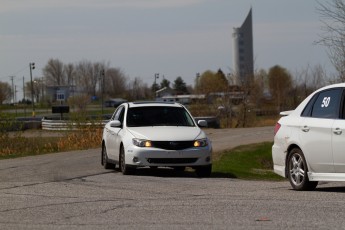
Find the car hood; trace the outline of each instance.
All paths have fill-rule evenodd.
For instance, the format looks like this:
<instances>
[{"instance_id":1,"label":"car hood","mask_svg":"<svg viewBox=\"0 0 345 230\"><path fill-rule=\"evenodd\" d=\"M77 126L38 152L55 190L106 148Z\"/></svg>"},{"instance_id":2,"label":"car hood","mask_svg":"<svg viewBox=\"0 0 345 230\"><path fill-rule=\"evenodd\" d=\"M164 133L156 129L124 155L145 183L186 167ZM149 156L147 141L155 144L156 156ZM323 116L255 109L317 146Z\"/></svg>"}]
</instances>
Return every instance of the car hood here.
<instances>
[{"instance_id":1,"label":"car hood","mask_svg":"<svg viewBox=\"0 0 345 230\"><path fill-rule=\"evenodd\" d=\"M178 126L180 127L170 126L154 126L152 127L135 127L127 128L127 129L135 138L151 140L156 141L172 141L170 140L178 141L182 141L193 140L197 139L206 138L206 136L204 132L198 127L184 127Z\"/></svg>"}]
</instances>

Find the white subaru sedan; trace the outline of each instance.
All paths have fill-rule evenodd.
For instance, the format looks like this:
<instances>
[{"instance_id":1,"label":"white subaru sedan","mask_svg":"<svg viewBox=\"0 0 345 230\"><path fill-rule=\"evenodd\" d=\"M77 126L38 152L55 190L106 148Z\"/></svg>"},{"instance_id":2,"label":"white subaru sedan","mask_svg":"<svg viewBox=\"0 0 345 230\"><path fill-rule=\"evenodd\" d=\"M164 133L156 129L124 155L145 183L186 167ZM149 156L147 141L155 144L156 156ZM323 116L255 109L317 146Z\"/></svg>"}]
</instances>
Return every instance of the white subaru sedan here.
<instances>
[{"instance_id":1,"label":"white subaru sedan","mask_svg":"<svg viewBox=\"0 0 345 230\"><path fill-rule=\"evenodd\" d=\"M284 116L276 124L275 131L274 144L272 148L272 155L275 173L288 178L291 185L295 190L311 190L315 189L319 181L345 181L345 83L340 83L321 88L310 95L294 110L280 113Z\"/></svg>"},{"instance_id":2,"label":"white subaru sedan","mask_svg":"<svg viewBox=\"0 0 345 230\"><path fill-rule=\"evenodd\" d=\"M184 106L178 103L148 102L131 102L124 103L117 108L110 120L105 126L103 133L101 162L105 169L115 168L118 163L120 169L124 175L134 173L136 168L148 166L152 168L163 167L171 167L182 172L187 167L191 167L195 169L196 174L200 177L207 177L211 175L212 165L211 157L212 149L211 142L203 131L198 127L208 126L206 120L199 120L197 124L192 116Z\"/></svg>"}]
</instances>

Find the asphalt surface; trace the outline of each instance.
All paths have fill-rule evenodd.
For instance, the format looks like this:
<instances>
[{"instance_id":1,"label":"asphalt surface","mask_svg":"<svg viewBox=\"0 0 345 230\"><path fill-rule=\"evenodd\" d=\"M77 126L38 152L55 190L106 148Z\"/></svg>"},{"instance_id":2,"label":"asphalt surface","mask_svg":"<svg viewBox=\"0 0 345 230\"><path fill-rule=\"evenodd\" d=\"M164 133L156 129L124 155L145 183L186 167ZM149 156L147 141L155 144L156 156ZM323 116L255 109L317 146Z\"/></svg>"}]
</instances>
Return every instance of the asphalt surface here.
<instances>
[{"instance_id":1,"label":"asphalt surface","mask_svg":"<svg viewBox=\"0 0 345 230\"><path fill-rule=\"evenodd\" d=\"M345 229L345 182L320 184L314 192L298 192L291 190L288 182L247 181L227 178L197 178L193 171L179 172L164 168L153 171L149 169L139 169L136 175L124 176L116 170L104 170L100 164L100 149L89 149L91 150L68 152L0 161L0 229L295 229ZM273 127L249 129L206 130L212 140L215 151L221 151L238 145L273 140Z\"/></svg>"}]
</instances>

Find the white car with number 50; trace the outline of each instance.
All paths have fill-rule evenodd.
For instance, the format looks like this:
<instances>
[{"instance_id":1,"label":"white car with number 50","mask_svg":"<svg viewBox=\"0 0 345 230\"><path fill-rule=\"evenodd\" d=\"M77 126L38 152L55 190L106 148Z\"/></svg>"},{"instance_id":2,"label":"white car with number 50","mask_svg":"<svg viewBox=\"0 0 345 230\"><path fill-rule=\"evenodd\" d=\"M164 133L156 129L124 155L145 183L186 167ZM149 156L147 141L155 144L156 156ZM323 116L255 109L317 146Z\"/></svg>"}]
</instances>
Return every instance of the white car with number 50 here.
<instances>
[{"instance_id":1,"label":"white car with number 50","mask_svg":"<svg viewBox=\"0 0 345 230\"><path fill-rule=\"evenodd\" d=\"M316 91L307 97L295 110L291 111L282 112L283 117L276 123L275 131L274 144L272 148L272 155L275 173L288 178L291 185L295 190L311 190L315 189L319 181L345 181L345 82L324 87Z\"/></svg>"},{"instance_id":2,"label":"white car with number 50","mask_svg":"<svg viewBox=\"0 0 345 230\"><path fill-rule=\"evenodd\" d=\"M212 149L211 143L204 132L198 126L207 126L206 120L199 120L197 124L192 116L183 105L176 103L148 102L129 103L124 103L117 108L110 121L106 124L103 132L102 149L102 164L106 169L114 168L117 163L123 174L130 174L134 172L136 168L148 166L152 168L163 167L171 167L179 171L183 171L186 167L190 167L194 168L197 175L201 177L207 177L211 175L212 165L211 157Z\"/></svg>"}]
</instances>

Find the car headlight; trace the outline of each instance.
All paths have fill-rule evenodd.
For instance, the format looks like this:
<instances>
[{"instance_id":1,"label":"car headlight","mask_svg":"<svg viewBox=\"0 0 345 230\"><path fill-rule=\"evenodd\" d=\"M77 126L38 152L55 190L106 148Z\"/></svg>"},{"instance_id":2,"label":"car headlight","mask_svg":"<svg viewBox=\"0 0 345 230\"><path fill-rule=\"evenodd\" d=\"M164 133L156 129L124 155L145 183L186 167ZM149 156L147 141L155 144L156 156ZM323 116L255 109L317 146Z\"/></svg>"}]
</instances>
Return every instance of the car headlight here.
<instances>
[{"instance_id":1,"label":"car headlight","mask_svg":"<svg viewBox=\"0 0 345 230\"><path fill-rule=\"evenodd\" d=\"M197 140L194 141L194 147L204 147L208 145L208 142L206 138L205 139L201 139Z\"/></svg>"},{"instance_id":2,"label":"car headlight","mask_svg":"<svg viewBox=\"0 0 345 230\"><path fill-rule=\"evenodd\" d=\"M133 138L132 141L135 146L142 147L152 147L152 144L150 140L141 139L135 138Z\"/></svg>"}]
</instances>

